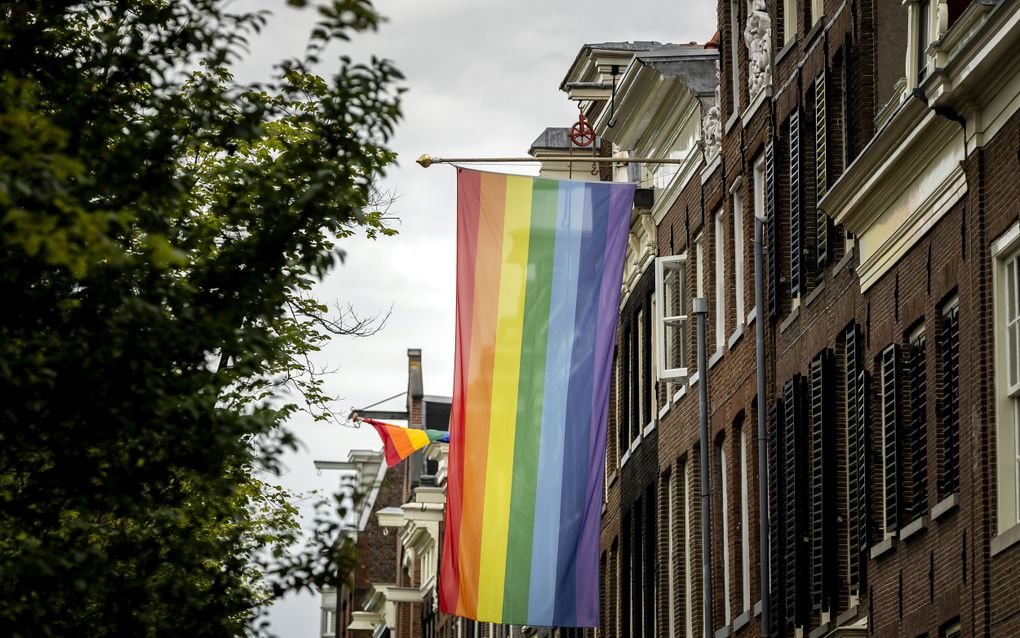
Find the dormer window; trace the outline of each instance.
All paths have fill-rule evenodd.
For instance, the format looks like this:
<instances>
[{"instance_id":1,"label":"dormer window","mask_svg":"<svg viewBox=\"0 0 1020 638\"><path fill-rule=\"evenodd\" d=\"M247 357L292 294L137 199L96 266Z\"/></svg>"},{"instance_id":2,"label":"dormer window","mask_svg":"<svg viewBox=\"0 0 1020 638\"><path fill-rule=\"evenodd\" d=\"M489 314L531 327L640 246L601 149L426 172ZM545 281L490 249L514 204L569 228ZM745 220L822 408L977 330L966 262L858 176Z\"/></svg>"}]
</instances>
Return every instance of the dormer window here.
<instances>
[{"instance_id":1,"label":"dormer window","mask_svg":"<svg viewBox=\"0 0 1020 638\"><path fill-rule=\"evenodd\" d=\"M916 69L916 81L919 86L927 76L928 72L928 59L927 52L930 42L930 0L918 0L916 10L915 38L916 44L916 57L915 61Z\"/></svg>"},{"instance_id":2,"label":"dormer window","mask_svg":"<svg viewBox=\"0 0 1020 638\"><path fill-rule=\"evenodd\" d=\"M928 49L932 41L933 22L932 17L933 12L932 0L909 0L908 9L908 40L906 68L907 87L908 91L920 85L927 77L929 73L929 60Z\"/></svg>"}]
</instances>

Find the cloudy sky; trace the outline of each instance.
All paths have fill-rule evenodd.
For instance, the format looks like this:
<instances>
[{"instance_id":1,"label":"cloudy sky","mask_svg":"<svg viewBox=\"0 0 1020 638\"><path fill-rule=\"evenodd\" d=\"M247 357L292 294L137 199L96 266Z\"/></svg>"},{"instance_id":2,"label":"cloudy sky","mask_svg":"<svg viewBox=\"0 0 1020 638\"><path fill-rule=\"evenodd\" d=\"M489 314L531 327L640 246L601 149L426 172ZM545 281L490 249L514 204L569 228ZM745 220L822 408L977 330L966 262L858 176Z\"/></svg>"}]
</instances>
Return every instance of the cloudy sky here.
<instances>
[{"instance_id":1,"label":"cloudy sky","mask_svg":"<svg viewBox=\"0 0 1020 638\"><path fill-rule=\"evenodd\" d=\"M403 119L392 145L401 158L384 182L400 196L392 209L400 235L371 242L360 239L346 242L347 263L322 282L317 294L325 303L350 303L362 314L391 313L383 331L371 338L338 340L323 352L319 362L337 370L328 384L341 410L368 405L406 389L406 349L422 348L425 393L449 396L452 382L454 322L455 215L455 169L440 164L424 170L413 162L422 152L437 156L521 156L546 126L568 126L576 119L577 109L557 88L581 46L587 42L643 40L678 43L707 40L715 30L715 0L651 0L567 2L560 0L377 0L376 7L389 19L378 33L363 36L331 51L334 59L343 53L366 61L370 55L391 58L407 77ZM349 448L379 447L376 434L298 420L293 424L306 449L285 459L288 470L279 481L296 492L335 490L335 478L315 473L313 459L345 459ZM315 12L286 9L284 0L234 0L237 10L270 9L274 15L237 72L241 80L265 80L279 58L301 54ZM269 612L273 630L285 638L310 638L319 632L318 598L299 594L279 603ZM526 165L503 167L509 172L530 172Z\"/></svg>"}]
</instances>

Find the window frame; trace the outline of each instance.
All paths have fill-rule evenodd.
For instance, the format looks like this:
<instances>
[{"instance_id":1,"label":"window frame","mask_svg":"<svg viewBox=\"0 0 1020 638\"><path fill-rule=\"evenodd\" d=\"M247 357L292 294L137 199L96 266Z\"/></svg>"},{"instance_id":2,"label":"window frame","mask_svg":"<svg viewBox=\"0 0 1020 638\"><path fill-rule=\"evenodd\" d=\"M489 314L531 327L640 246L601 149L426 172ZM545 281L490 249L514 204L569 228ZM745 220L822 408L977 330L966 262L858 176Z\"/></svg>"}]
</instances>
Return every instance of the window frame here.
<instances>
[{"instance_id":1,"label":"window frame","mask_svg":"<svg viewBox=\"0 0 1020 638\"><path fill-rule=\"evenodd\" d=\"M657 379L661 381L674 381L688 378L687 353L687 342L689 319L687 308L687 257L686 252L679 255L662 256L655 259L655 318L654 343ZM680 349L679 367L671 367L673 350L673 330L680 330L680 336L676 348ZM673 310L669 298L677 298L678 314L666 314ZM673 274L678 291L671 290L669 284L669 273Z\"/></svg>"},{"instance_id":2,"label":"window frame","mask_svg":"<svg viewBox=\"0 0 1020 638\"><path fill-rule=\"evenodd\" d=\"M732 229L734 248L732 257L735 298L734 308L735 318L734 334L739 333L745 321L745 275L744 271L745 257L744 224L745 211L743 191L743 181L739 177L732 190L733 212L733 229Z\"/></svg>"},{"instance_id":3,"label":"window frame","mask_svg":"<svg viewBox=\"0 0 1020 638\"><path fill-rule=\"evenodd\" d=\"M1008 268L1012 265L1018 268L1014 273L1014 311L1020 303L1017 277L1020 271L1020 223L1015 223L994 242L991 250L993 281L993 331L995 410L997 509L997 534L1001 533L1020 525L1020 398L1017 394L1020 384L1011 383L1008 353L1010 349L1009 323Z\"/></svg>"},{"instance_id":4,"label":"window frame","mask_svg":"<svg viewBox=\"0 0 1020 638\"><path fill-rule=\"evenodd\" d=\"M727 336L725 327L726 321L726 264L724 207L719 207L713 216L714 220L714 253L715 269L714 274L715 316L715 351L717 355L722 353L725 349Z\"/></svg>"}]
</instances>

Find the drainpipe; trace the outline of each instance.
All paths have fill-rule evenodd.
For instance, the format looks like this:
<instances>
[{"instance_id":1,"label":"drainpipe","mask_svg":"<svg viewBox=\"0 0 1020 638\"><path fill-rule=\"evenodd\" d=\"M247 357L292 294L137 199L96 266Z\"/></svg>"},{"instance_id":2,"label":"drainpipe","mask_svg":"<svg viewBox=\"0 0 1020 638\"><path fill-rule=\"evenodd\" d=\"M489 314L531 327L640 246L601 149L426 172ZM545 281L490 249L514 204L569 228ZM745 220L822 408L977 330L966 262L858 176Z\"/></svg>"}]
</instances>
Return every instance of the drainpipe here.
<instances>
[{"instance_id":1,"label":"drainpipe","mask_svg":"<svg viewBox=\"0 0 1020 638\"><path fill-rule=\"evenodd\" d=\"M693 312L696 316L697 326L697 346L699 381L700 429L701 501L702 552L703 560L703 634L705 638L713 638L713 620L711 556L711 492L709 484L709 435L708 412L708 371L706 337L708 306L707 298L699 297L693 300Z\"/></svg>"},{"instance_id":2,"label":"drainpipe","mask_svg":"<svg viewBox=\"0 0 1020 638\"><path fill-rule=\"evenodd\" d=\"M761 636L767 638L770 634L770 566L769 561L767 454L767 442L765 406L766 402L765 360L764 305L763 237L764 219L756 213L754 237L756 332L756 344L758 436L759 533L761 607Z\"/></svg>"}]
</instances>

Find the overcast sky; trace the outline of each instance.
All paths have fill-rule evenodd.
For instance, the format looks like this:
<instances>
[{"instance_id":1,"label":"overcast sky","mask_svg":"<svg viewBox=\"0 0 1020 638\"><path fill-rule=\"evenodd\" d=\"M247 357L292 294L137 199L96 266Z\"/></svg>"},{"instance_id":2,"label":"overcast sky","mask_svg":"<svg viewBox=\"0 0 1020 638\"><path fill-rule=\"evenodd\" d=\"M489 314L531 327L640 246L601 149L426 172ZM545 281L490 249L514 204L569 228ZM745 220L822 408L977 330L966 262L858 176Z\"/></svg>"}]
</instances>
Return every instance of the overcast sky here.
<instances>
[{"instance_id":1,"label":"overcast sky","mask_svg":"<svg viewBox=\"0 0 1020 638\"><path fill-rule=\"evenodd\" d=\"M401 158L384 182L400 196L393 208L400 235L375 241L356 239L344 242L348 260L317 289L324 303L350 303L363 314L392 312L384 330L371 338L338 340L323 352L319 362L338 369L328 384L342 411L364 406L406 390L406 349L422 348L425 393L449 396L452 384L455 284L455 169L440 164L424 170L413 162L422 152L437 156L522 156L546 126L570 126L578 111L557 88L584 42L639 40L680 43L706 40L715 32L715 0L651 0L567 2L552 0L381 0L375 5L389 20L377 34L356 37L350 44L330 50L334 60L343 53L365 61L372 55L391 59L407 78L402 121L391 144ZM315 474L313 459L345 459L350 448L380 447L377 434L297 420L292 424L306 449L286 459L287 472L279 481L296 492L336 490L335 477ZM286 8L284 0L236 0L233 9L266 8L274 13L262 35L253 44L250 56L236 68L239 80L266 80L276 60L301 53L316 14ZM274 632L285 638L311 638L319 635L318 597L297 595L278 603L269 613ZM530 172L519 165L502 168L509 172ZM324 76L336 66L324 63Z\"/></svg>"}]
</instances>

